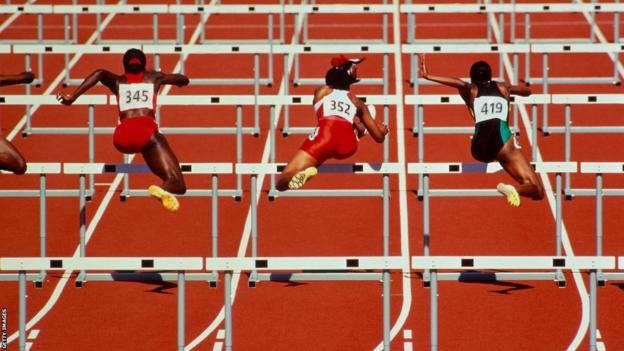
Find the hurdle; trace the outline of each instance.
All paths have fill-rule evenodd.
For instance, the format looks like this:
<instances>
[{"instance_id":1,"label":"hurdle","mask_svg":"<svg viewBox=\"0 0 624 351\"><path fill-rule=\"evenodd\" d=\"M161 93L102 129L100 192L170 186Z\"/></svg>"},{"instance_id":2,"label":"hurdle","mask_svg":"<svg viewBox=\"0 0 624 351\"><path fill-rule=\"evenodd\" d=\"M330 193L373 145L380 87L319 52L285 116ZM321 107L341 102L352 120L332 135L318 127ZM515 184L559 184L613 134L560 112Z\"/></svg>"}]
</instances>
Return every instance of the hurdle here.
<instances>
[{"instance_id":1,"label":"hurdle","mask_svg":"<svg viewBox=\"0 0 624 351\"><path fill-rule=\"evenodd\" d=\"M352 270L382 270L383 318L383 340L384 350L390 350L390 270L404 270L408 268L409 264L405 258L398 256L376 256L352 257L244 257L222 258L206 258L206 269L211 270L224 271L225 319L225 351L232 351L232 319L231 284L232 274L238 274L242 271L249 271L253 274L257 271L321 271L315 274L323 276L327 275L323 271L350 271L352 275L359 274L370 274L364 272L356 273ZM303 280L336 280L334 275L330 275L325 279L313 279L310 274ZM249 285L255 288L255 282L250 275ZM290 273L286 276L294 275L297 273ZM379 273L377 278L373 280L379 280ZM342 280L355 280L342 278ZM371 280L369 277L363 280Z\"/></svg>"},{"instance_id":2,"label":"hurdle","mask_svg":"<svg viewBox=\"0 0 624 351\"><path fill-rule=\"evenodd\" d=\"M558 256L442 256L412 257L411 264L413 270L429 271L430 277L430 350L438 351L438 286L439 276L438 270L473 270L477 269L498 270L554 270L558 272L562 270L588 270L590 274L590 349L595 351L596 339L596 314L597 304L595 287L597 279L596 273L597 269L616 269L615 257L569 256ZM498 280L503 274L506 280L543 280L538 276L530 276L525 273L506 272L506 273L494 272L488 274L492 280ZM457 277L461 277L463 273L452 273ZM466 276L466 280L471 279Z\"/></svg>"},{"instance_id":3,"label":"hurdle","mask_svg":"<svg viewBox=\"0 0 624 351\"><path fill-rule=\"evenodd\" d=\"M624 196L624 189L612 190L609 194L603 187L603 174L624 174L624 163L620 162L605 162L601 163L591 162L582 162L580 165L580 172L586 174L594 174L596 179L596 189L588 189L588 192L593 192L595 195L595 211L596 251L596 256L603 256L603 200L603 196L613 195L620 196ZM600 270L597 272L598 286L604 287L607 279L624 280L624 274L620 273L604 273Z\"/></svg>"},{"instance_id":4,"label":"hurdle","mask_svg":"<svg viewBox=\"0 0 624 351\"><path fill-rule=\"evenodd\" d=\"M12 280L18 280L19 316L19 351L26 351L26 282L29 278L26 271L38 270L47 271L60 271L70 272L76 270L93 270L106 271L127 270L140 271L144 273L134 273L146 275L148 279L159 281L164 280L157 274L153 274L163 270L175 271L178 287L177 310L177 351L183 351L185 344L185 271L203 270L204 264L202 257L94 257L90 258L80 257L29 258L9 257L2 257L0 261L0 271L17 271L16 277ZM115 273L108 273L113 278Z\"/></svg>"},{"instance_id":5,"label":"hurdle","mask_svg":"<svg viewBox=\"0 0 624 351\"><path fill-rule=\"evenodd\" d=\"M430 251L430 196L437 196L467 197L474 196L502 196L494 189L444 189L430 190L429 181L430 174L496 173L503 170L499 163L408 163L408 174L418 174L423 176L422 193L419 188L418 196L423 202L423 231L424 241L423 256L430 256ZM555 191L556 207L555 256L562 256L561 248L562 218L562 210L561 197L562 189L561 174L567 172L577 172L577 166L576 162L544 162L532 164L535 171L539 173L556 173L556 187ZM554 275L550 274L541 275L541 279L549 280L554 279L559 287L565 286L565 279L560 269ZM426 287L430 281L430 273L426 270L423 279Z\"/></svg>"},{"instance_id":6,"label":"hurdle","mask_svg":"<svg viewBox=\"0 0 624 351\"><path fill-rule=\"evenodd\" d=\"M545 118L543 129L545 133L564 133L564 153L565 161L571 160L571 142L572 134L579 134L598 133L603 134L620 133L624 132L624 126L572 126L572 120L571 105L581 104L613 104L620 105L624 103L620 95L614 94L569 94L565 95L553 95L552 100L552 104L561 104L565 106L564 115L564 126L548 126L548 122ZM573 189L572 187L570 174L566 174L565 179L565 187L564 191L567 199L572 199L573 196L593 196L595 192L591 189ZM616 194L624 194L624 192L616 190L604 189L607 194L614 190Z\"/></svg>"},{"instance_id":7,"label":"hurdle","mask_svg":"<svg viewBox=\"0 0 624 351\"><path fill-rule=\"evenodd\" d=\"M65 190L53 190L47 189L47 175L52 174L61 174L61 163L28 163L27 166L26 174L39 174L39 190L0 190L0 197L39 197L39 239L40 243L39 247L40 255L42 259L46 257L46 250L47 246L46 242L47 234L47 197L72 196L77 196L77 193ZM45 271L41 270L38 276L34 279L36 287L41 288L46 276ZM5 275L0 274L0 282L11 278ZM14 174L6 171L0 171L0 174Z\"/></svg>"},{"instance_id":8,"label":"hurdle","mask_svg":"<svg viewBox=\"0 0 624 351\"><path fill-rule=\"evenodd\" d=\"M131 173L152 173L146 164L130 164L124 163L120 164L92 163L64 163L63 168L63 174L78 174L80 186L79 190L80 198L79 204L80 216L80 227L79 232L80 238L79 253L80 257L86 257L86 221L85 176L88 175L114 173L127 175ZM232 191L218 190L218 174L232 174L232 164L226 163L190 163L180 165L181 169L184 174L210 174L212 181L212 189L208 190L198 189L191 189L183 196L192 196L211 197L212 227L211 226L212 249L213 258L218 256L218 196L232 196ZM150 196L146 190L134 190L124 189L119 197L122 201L126 200L128 196L140 196L145 197ZM81 271L77 279L77 284L82 284L86 279L85 271ZM211 287L216 284L216 276L212 276L210 280Z\"/></svg>"}]
</instances>

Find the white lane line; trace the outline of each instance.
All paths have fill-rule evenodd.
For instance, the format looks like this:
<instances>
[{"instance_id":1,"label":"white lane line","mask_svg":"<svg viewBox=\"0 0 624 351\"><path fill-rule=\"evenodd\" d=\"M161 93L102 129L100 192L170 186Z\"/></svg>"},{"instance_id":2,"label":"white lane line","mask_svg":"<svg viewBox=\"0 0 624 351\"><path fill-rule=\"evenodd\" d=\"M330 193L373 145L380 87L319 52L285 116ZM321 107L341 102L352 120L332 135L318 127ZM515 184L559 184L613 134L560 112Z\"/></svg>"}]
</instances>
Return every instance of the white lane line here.
<instances>
[{"instance_id":1,"label":"white lane line","mask_svg":"<svg viewBox=\"0 0 624 351\"><path fill-rule=\"evenodd\" d=\"M88 243L104 214L123 177L123 174L118 174L110 187L107 191L102 201L88 227L85 234L85 242ZM71 276L72 271L64 271L62 277L57 284L50 298L43 307L26 325L27 330L33 327L37 323L54 307ZM196 42L201 31L201 25L198 25L190 40L191 43ZM112 20L114 14L109 14L102 23L102 31ZM8 338L8 344L18 338L18 332L17 331ZM182 61L180 59L174 68L174 72L180 71ZM165 86L161 95L167 95L172 86ZM96 34L93 34L86 43L89 43L95 40ZM77 247L73 255L75 257L79 257L79 247ZM77 61L76 57L70 63L72 66ZM134 159L135 155L130 155L129 162ZM202 24L207 20L208 16L206 16ZM118 4L121 4L125 1L121 0ZM62 79L63 75L58 76ZM212 0L213 3L218 0ZM183 58L186 58L186 53ZM53 87L54 83L50 86Z\"/></svg>"},{"instance_id":2,"label":"white lane line","mask_svg":"<svg viewBox=\"0 0 624 351\"><path fill-rule=\"evenodd\" d=\"M25 345L25 351L30 351L33 345L33 343L31 342L26 342Z\"/></svg>"},{"instance_id":3,"label":"white lane line","mask_svg":"<svg viewBox=\"0 0 624 351\"><path fill-rule=\"evenodd\" d=\"M33 327L54 305L57 301L68 280L67 276L69 276L68 271L65 271L65 273L56 286L50 298L40 311L27 323L26 328L27 330ZM25 114L15 127L7 137L8 141L12 140L23 127L26 121L26 117ZM62 71L45 91L44 94L49 94L60 82L64 78L64 74ZM103 21L101 26L102 30L112 21L114 14L109 14ZM83 54L77 54L69 63L70 67L74 66L82 55ZM8 338L7 342L10 343L18 338L18 333L17 331ZM97 34L93 33L86 43L89 44L95 41ZM31 115L38 109L39 105L34 105L31 109ZM111 191L109 190L102 204L104 204ZM123 3L123 0L119 2L119 4ZM74 255L79 251L77 249ZM88 229L88 231L91 227L91 224ZM98 209L98 214L100 210Z\"/></svg>"},{"instance_id":4,"label":"white lane line","mask_svg":"<svg viewBox=\"0 0 624 351\"><path fill-rule=\"evenodd\" d=\"M405 329L404 332L404 339L407 340L411 340L412 338L412 330L408 329Z\"/></svg>"},{"instance_id":5,"label":"white lane line","mask_svg":"<svg viewBox=\"0 0 624 351\"><path fill-rule=\"evenodd\" d=\"M39 334L40 330L36 329L32 329L27 338L31 340L33 340L37 338Z\"/></svg>"},{"instance_id":6,"label":"white lane line","mask_svg":"<svg viewBox=\"0 0 624 351\"><path fill-rule=\"evenodd\" d=\"M398 163L402 165L399 175L399 190L398 194L400 207L399 211L401 247L401 256L406 261L402 276L403 299L401 309L396 321L391 330L390 336L392 340L399 333L407 319L411 308L412 299L411 282L411 277L409 269L409 243L408 222L406 173L405 170L406 157L405 144L404 107L401 101L396 106L396 118L397 144ZM399 0L393 0L394 11L393 12L393 24L394 58L395 86L396 94L403 95L403 70L401 58L401 38L400 23ZM383 340L374 350L379 351L383 349Z\"/></svg>"},{"instance_id":7,"label":"white lane line","mask_svg":"<svg viewBox=\"0 0 624 351\"><path fill-rule=\"evenodd\" d=\"M583 12L583 15L588 23L592 26L597 39L602 43L608 43L606 38L599 26L591 22L591 17L588 12ZM608 55L610 59L614 62L618 60L617 64L617 68L620 75L624 76L624 68L619 60L615 54L610 53L606 55ZM577 3L585 3L581 0L576 0Z\"/></svg>"},{"instance_id":8,"label":"white lane line","mask_svg":"<svg viewBox=\"0 0 624 351\"><path fill-rule=\"evenodd\" d=\"M21 14L21 13L17 12L19 13L14 13L4 22L0 26L0 33L2 32L12 24ZM37 1L35 0L31 0L33 1L26 1L26 4L32 4ZM32 26L35 27L36 29L36 26Z\"/></svg>"},{"instance_id":9,"label":"white lane line","mask_svg":"<svg viewBox=\"0 0 624 351\"><path fill-rule=\"evenodd\" d=\"M406 351L413 351L413 343L411 342L404 342L403 346L404 344L403 350Z\"/></svg>"},{"instance_id":10,"label":"white lane line","mask_svg":"<svg viewBox=\"0 0 624 351\"><path fill-rule=\"evenodd\" d=\"M223 343L222 341L219 341L215 342L215 343L213 347L213 351L222 351L223 349Z\"/></svg>"},{"instance_id":11,"label":"white lane line","mask_svg":"<svg viewBox=\"0 0 624 351\"><path fill-rule=\"evenodd\" d=\"M219 329L217 333L216 339L217 338L218 339L224 339L225 337L225 330L223 329Z\"/></svg>"},{"instance_id":12,"label":"white lane line","mask_svg":"<svg viewBox=\"0 0 624 351\"><path fill-rule=\"evenodd\" d=\"M207 338L223 322L225 314L224 306L220 311L209 326L187 345L185 346L184 351L191 351ZM237 257L245 257L251 234L251 206L246 219L240 244L237 253ZM232 284L231 303L234 304L238 285L240 280L240 271L235 271L232 277ZM257 201L258 203L262 195L263 184L265 179L265 174L259 174L257 178L258 183L257 190ZM270 153L270 139L267 137L263 152L261 159L263 163L268 162ZM295 43L301 31L304 17L302 13L299 13L298 20L298 32L293 34L291 43ZM284 81L282 76L280 87L278 91L278 95L283 95L285 91L285 86L290 83L288 80ZM280 117L282 106L277 104L275 114L275 126L277 127ZM289 55L288 60L288 71L290 74L294 61L294 55Z\"/></svg>"},{"instance_id":13,"label":"white lane line","mask_svg":"<svg viewBox=\"0 0 624 351\"><path fill-rule=\"evenodd\" d=\"M583 278L578 270L572 270L573 276L581 302L582 313L579 328L575 337L567 349L571 351L576 350L581 343L587 331L589 323L589 296ZM528 113L524 105L519 105L519 109L525 131L531 146L536 148L537 162L544 162L539 148L535 143L531 135L531 123L528 116ZM546 195L553 218L556 218L556 201L553 192L553 188L549 178L546 174L541 173L540 176L544 185ZM564 221L562 218L562 242L566 256L575 256ZM513 68L508 55L504 55L504 65L510 80L514 80ZM490 14L491 22L494 34L497 41L501 41L496 15Z\"/></svg>"}]
</instances>

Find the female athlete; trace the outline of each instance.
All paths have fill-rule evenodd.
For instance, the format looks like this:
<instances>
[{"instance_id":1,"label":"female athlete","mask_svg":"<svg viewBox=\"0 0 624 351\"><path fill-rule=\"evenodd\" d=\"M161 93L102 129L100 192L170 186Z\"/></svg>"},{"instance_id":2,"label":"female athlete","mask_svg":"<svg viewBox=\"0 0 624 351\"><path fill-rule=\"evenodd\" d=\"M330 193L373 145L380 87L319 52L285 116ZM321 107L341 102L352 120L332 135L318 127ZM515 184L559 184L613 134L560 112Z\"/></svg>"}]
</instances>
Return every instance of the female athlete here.
<instances>
[{"instance_id":1,"label":"female athlete","mask_svg":"<svg viewBox=\"0 0 624 351\"><path fill-rule=\"evenodd\" d=\"M544 196L543 185L519 147L508 126L509 106L510 95L528 96L532 93L527 86L516 86L501 82L491 81L492 74L490 65L483 61L474 62L470 70L470 84L458 78L437 76L430 75L427 69L424 55L420 55L420 72L423 78L458 89L459 94L465 102L475 122L475 130L471 144L471 153L475 159L487 163L496 160L519 184L517 188L512 185L501 183L497 184L497 190L506 197L511 206L516 207L520 206L520 196L528 197L540 201Z\"/></svg>"},{"instance_id":2,"label":"female athlete","mask_svg":"<svg viewBox=\"0 0 624 351\"><path fill-rule=\"evenodd\" d=\"M388 131L386 126L375 121L374 116L374 109L372 105L368 106L349 91L351 84L358 82L356 65L364 59L348 59L341 55L332 59L330 68L325 77L326 85L320 87L315 90L313 102L319 125L304 143L284 169L278 182L276 188L281 191L299 189L312 177L317 174L317 167L329 158L344 159L353 155L357 149L359 137L363 137L367 131L377 143L382 143Z\"/></svg>"},{"instance_id":3,"label":"female athlete","mask_svg":"<svg viewBox=\"0 0 624 351\"><path fill-rule=\"evenodd\" d=\"M179 207L179 202L173 194L183 194L187 191L178 161L164 136L159 132L155 120L156 97L161 86L167 84L175 85L180 87L188 84L189 80L186 76L179 74L167 74L145 69L146 58L143 52L137 49L130 49L123 56L124 75L117 75L102 69L98 69L88 76L76 89L72 94L58 93L57 98L63 104L70 105L82 94L99 82L108 88L117 97L120 122L114 131L113 140L114 145L120 152L128 154L141 153L151 171L163 180L162 186L152 185L147 189L150 194L161 201L163 206L170 211L176 211Z\"/></svg>"}]
</instances>

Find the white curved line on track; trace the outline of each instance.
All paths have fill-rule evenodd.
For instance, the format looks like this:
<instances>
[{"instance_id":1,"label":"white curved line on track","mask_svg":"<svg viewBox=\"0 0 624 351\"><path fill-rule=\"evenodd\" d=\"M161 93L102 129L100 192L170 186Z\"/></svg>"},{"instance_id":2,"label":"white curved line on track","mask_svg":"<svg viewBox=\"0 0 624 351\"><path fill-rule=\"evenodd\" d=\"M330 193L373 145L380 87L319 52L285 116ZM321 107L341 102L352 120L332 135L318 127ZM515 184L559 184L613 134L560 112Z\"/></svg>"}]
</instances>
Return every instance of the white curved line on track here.
<instances>
[{"instance_id":1,"label":"white curved line on track","mask_svg":"<svg viewBox=\"0 0 624 351\"><path fill-rule=\"evenodd\" d=\"M572 270L573 276L581 302L581 319L578 331L568 347L568 351L576 350L580 345L586 334L589 323L589 298L585 284L580 272L577 270ZM519 105L519 110L528 140L531 146L536 148L537 162L542 162L543 160L540 150L532 138L531 131L531 123L529 119L528 112L524 105ZM549 207L554 218L556 218L556 201L553 192L553 187L547 174L542 173L540 176L544 185ZM567 256L575 256L565 224L562 217L562 245ZM501 42L500 32L498 29L498 22L494 14L490 14L491 23L494 35L497 41ZM508 55L504 55L504 66L511 81L515 80L512 65Z\"/></svg>"},{"instance_id":2,"label":"white curved line on track","mask_svg":"<svg viewBox=\"0 0 624 351\"><path fill-rule=\"evenodd\" d=\"M118 173L106 193L106 194L97 210L86 231L85 240L85 244L88 243L96 228L104 214L124 175ZM42 308L26 325L26 331L34 326L54 307L71 276L72 272L68 270L63 273L62 277L57 284L52 294L46 303ZM43 94L45 95L50 94L58 85L64 77L64 73L62 71ZM11 140L23 127L27 118L24 116L10 134ZM198 39L201 32L201 25L198 25L190 39L190 43L194 43ZM101 30L104 30L114 17L114 14L109 14L103 21L101 25ZM173 71L179 73L182 63L188 55L183 53L181 60L178 61ZM83 54L76 54L69 64L72 68ZM18 338L18 332L14 332L8 339L6 343L10 343ZM161 95L167 95L173 86L168 85L163 88ZM96 37L96 32L87 40L86 44L94 43ZM79 252L79 247L77 247L73 256L78 258ZM33 114L40 105L36 105L30 110ZM204 16L204 20L200 24L205 24L210 14ZM130 155L129 162L131 163L135 155ZM123 0L118 3L122 5L125 1ZM212 0L213 3L218 0Z\"/></svg>"},{"instance_id":3,"label":"white curved line on track","mask_svg":"<svg viewBox=\"0 0 624 351\"><path fill-rule=\"evenodd\" d=\"M210 325L188 344L185 346L184 350L188 351L192 350L196 347L215 331L222 323L225 315L224 306L223 306ZM245 223L241 240L237 253L237 257L245 257L251 233L251 207L250 207ZM236 294L240 279L240 270L233 272L231 286L231 304L234 305ZM258 174L257 178L258 182L256 198L258 202L262 194L263 185L266 174ZM304 18L303 13L299 13L298 20L298 32L293 34L291 41L294 45L301 31ZM268 162L270 150L270 140L267 136L267 140L264 147L261 162L264 163ZM278 95L283 95L285 91L285 86L289 84L289 81L284 81L282 76L280 87L278 91ZM276 127L279 121L282 105L277 105L275 113L276 118L274 122ZM289 55L288 60L288 72L290 72L294 62L294 55Z\"/></svg>"},{"instance_id":4,"label":"white curved line on track","mask_svg":"<svg viewBox=\"0 0 624 351\"><path fill-rule=\"evenodd\" d=\"M412 299L410 265L408 222L407 199L407 191L405 165L406 161L405 142L404 111L404 107L402 101L396 105L396 122L398 163L402 165L399 175L399 193L398 191L400 210L400 221L401 255L405 262L405 268L402 273L402 281L403 299L400 313L392 327L390 335L392 341L403 327L409 315L411 307ZM400 27L399 0L393 0L394 9L393 14L393 28L395 79L395 94L403 96L403 70L401 58L401 31L396 29ZM379 351L383 350L383 340L374 350Z\"/></svg>"}]
</instances>

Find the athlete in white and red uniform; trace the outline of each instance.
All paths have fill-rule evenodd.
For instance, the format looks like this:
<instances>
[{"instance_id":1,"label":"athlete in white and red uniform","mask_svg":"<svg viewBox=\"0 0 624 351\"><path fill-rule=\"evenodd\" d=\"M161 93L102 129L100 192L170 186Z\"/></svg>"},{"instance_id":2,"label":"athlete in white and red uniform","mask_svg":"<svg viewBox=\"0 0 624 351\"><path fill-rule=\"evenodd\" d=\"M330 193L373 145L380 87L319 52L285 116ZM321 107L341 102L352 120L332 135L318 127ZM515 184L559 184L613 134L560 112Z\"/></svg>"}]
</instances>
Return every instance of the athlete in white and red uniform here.
<instances>
[{"instance_id":1,"label":"athlete in white and red uniform","mask_svg":"<svg viewBox=\"0 0 624 351\"><path fill-rule=\"evenodd\" d=\"M293 158L286 166L276 186L278 190L299 189L312 177L317 174L317 167L330 158L343 159L352 156L357 149L359 137L363 136L367 130L376 142L382 143L388 131L386 126L375 121L368 107L349 90L351 84L358 82L356 66L362 59L347 59L342 55L331 60L332 68L326 73L326 85L316 89L313 102L318 121L318 126L297 152Z\"/></svg>"},{"instance_id":2,"label":"athlete in white and red uniform","mask_svg":"<svg viewBox=\"0 0 624 351\"><path fill-rule=\"evenodd\" d=\"M165 208L175 212L179 207L179 203L173 194L183 194L187 191L178 161L164 136L159 132L155 120L156 97L161 85L170 84L178 86L188 85L189 80L186 76L179 74L169 74L145 70L146 58L142 51L135 49L130 49L124 54L123 61L125 74L119 76L105 70L97 70L87 77L76 89L73 94L58 93L57 97L60 102L66 105L70 105L82 94L99 82L106 86L111 92L117 96L120 122L116 128L113 137L114 146L121 152L128 154L141 153L150 169L163 180L163 184L159 186L153 185L148 188L149 193L160 200Z\"/></svg>"},{"instance_id":3,"label":"athlete in white and red uniform","mask_svg":"<svg viewBox=\"0 0 624 351\"><path fill-rule=\"evenodd\" d=\"M0 135L0 170L6 170L19 175L26 173L27 165L23 157L13 144ZM18 84L31 83L34 79L33 73L29 72L24 72L14 75L0 75L0 86L5 86Z\"/></svg>"}]
</instances>

